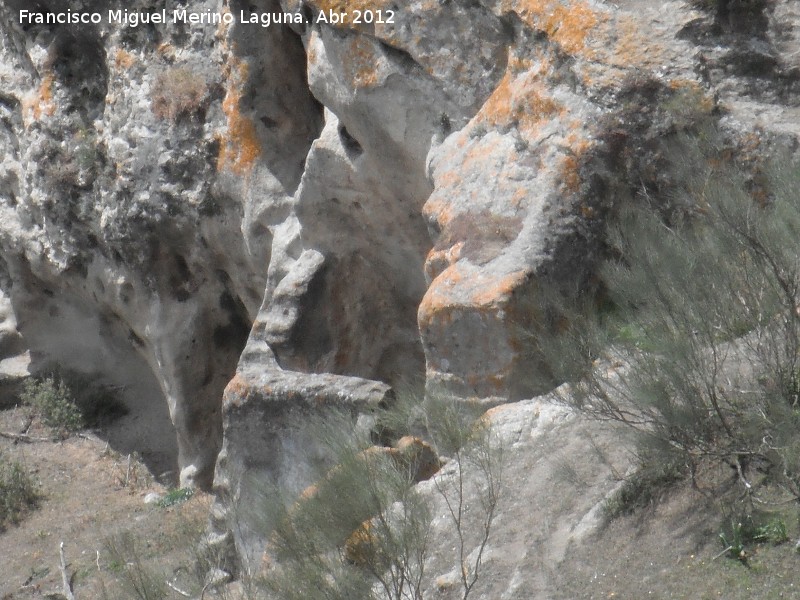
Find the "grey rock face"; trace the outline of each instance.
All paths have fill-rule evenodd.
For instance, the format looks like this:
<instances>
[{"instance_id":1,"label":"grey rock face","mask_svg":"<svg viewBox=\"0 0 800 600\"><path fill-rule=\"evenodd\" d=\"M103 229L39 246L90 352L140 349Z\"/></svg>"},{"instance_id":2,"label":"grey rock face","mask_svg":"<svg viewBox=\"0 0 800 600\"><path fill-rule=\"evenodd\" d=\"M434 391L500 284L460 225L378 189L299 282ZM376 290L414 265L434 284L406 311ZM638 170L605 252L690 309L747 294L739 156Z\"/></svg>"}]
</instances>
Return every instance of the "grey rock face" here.
<instances>
[{"instance_id":1,"label":"grey rock face","mask_svg":"<svg viewBox=\"0 0 800 600\"><path fill-rule=\"evenodd\" d=\"M303 14L306 24L242 25L20 26L13 16L26 2L7 2L0 7L0 287L7 298L1 345L11 353L29 349L35 366L55 361L125 387L133 419L144 419L160 439L175 438L182 483L209 486L219 449L214 534L248 563L264 533L246 520L236 535L241 509L252 503L255 481L297 488L307 471L295 451L309 440L285 427L286 415L326 402L364 409L403 385L489 405L530 397L554 386L532 342L548 321L552 293L592 297L607 215L642 192L664 196L681 184L666 151L679 134L703 125L722 126L739 151L768 146L777 137L796 147L798 115L798 10L790 0L778 0L753 12L702 13L680 2L549 0L483 0L471 2L296 0L206 1L191 3L195 11ZM392 11L391 22L317 22L319 14L353 10ZM110 2L52 2L41 8L108 10ZM139 0L127 6L135 12L153 4Z\"/></svg>"},{"instance_id":2,"label":"grey rock face","mask_svg":"<svg viewBox=\"0 0 800 600\"><path fill-rule=\"evenodd\" d=\"M284 221L288 204L300 181L304 158L321 125L321 111L305 85L303 47L295 34L281 27L257 33L248 28L165 25L74 27L18 26L8 6L2 32L2 163L0 167L0 246L7 276L2 284L14 307L19 327L38 364L50 362L93 373L120 386L142 385L140 391L126 398L136 417L165 400L175 429L183 484L210 485L214 462L221 443L220 397L239 357L264 290L274 229ZM217 2L204 2L194 8L220 10ZM92 9L103 11L110 7L96 2ZM145 9L135 2L129 10Z\"/></svg>"},{"instance_id":3,"label":"grey rock face","mask_svg":"<svg viewBox=\"0 0 800 600\"><path fill-rule=\"evenodd\" d=\"M572 547L588 540L603 524L603 502L620 486L619 475L630 468L631 457L620 443L620 432L605 424L585 421L559 404L552 395L504 405L490 411L482 418L491 429L489 440L499 466L493 474L500 489L496 512L478 570L479 576L471 593L480 598L539 599L575 597L564 591L558 568ZM464 597L459 567L460 545L458 531L447 509L446 501L457 502L458 463L452 461L433 480L419 484L417 489L433 505L433 520L430 531L430 545L436 549L426 563L425 596L439 596L448 600ZM466 567L473 573L482 538L481 524L485 516L481 503L486 497L486 478L475 462L465 460L462 464L464 483L461 498L467 508L461 529Z\"/></svg>"},{"instance_id":4,"label":"grey rock face","mask_svg":"<svg viewBox=\"0 0 800 600\"><path fill-rule=\"evenodd\" d=\"M211 533L207 543L217 555L225 558L223 565L233 572L257 573L270 531L276 524L269 521L264 505L265 500L278 489L287 492L289 497L296 495L313 483L322 464L330 466L320 441L315 439L313 428L303 428L304 416L320 410L335 408L356 414L373 410L389 399L391 391L387 385L357 378L324 374L308 374L282 370L275 365L272 369L256 368L242 368L227 387L225 395L225 442L219 455L215 480L216 501L211 514Z\"/></svg>"},{"instance_id":5,"label":"grey rock face","mask_svg":"<svg viewBox=\"0 0 800 600\"><path fill-rule=\"evenodd\" d=\"M275 239L265 299L240 364L240 372L262 369L301 388L322 372L389 382L422 379L428 392L452 394L490 405L543 392L553 385L531 345L553 293L592 296L596 261L601 255L606 215L644 189L662 195L679 185L665 152L679 132L704 124L717 124L746 131L757 124L743 105L753 102L782 117L757 123L778 136L792 136L791 105L753 97L753 74L729 73L714 81L701 70L706 45L737 46L736 25L677 3L624 3L620 6L579 3L506 1L471 3L359 3L349 8L394 10L394 23L314 25L301 30L308 58L308 87L326 108L324 129L311 148L291 216ZM257 433L241 434L233 414L255 415L283 393L263 391L238 378L227 390L229 413L224 450L216 474L222 490L217 512L232 519L232 507L243 505L241 463L227 457L247 454ZM757 32L785 72L793 60L787 36L773 44L774 22ZM312 19L321 11L344 10L342 3L317 0L305 3L283 1L285 10L304 10ZM591 515L596 498L586 505L560 507L549 519ZM702 27L718 37L698 43L686 32ZM246 566L252 567L251 544L236 541ZM525 588L493 589L489 596L529 593ZM526 492L553 506L535 481ZM267 483L280 479L280 470L268 469L259 477ZM263 414L259 431L282 421ZM583 426L564 424L563 435L572 436ZM571 534L562 528L558 547L563 551ZM216 522L230 536L236 527ZM555 555L535 558L556 564Z\"/></svg>"}]
</instances>

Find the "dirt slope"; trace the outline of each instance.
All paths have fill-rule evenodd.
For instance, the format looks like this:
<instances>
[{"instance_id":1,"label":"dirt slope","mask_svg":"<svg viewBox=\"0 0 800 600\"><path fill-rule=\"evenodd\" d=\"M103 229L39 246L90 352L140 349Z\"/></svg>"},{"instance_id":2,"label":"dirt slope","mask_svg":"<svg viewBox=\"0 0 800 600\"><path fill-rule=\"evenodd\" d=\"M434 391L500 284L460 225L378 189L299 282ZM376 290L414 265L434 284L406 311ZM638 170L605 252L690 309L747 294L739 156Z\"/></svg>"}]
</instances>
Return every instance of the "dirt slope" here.
<instances>
[{"instance_id":1,"label":"dirt slope","mask_svg":"<svg viewBox=\"0 0 800 600\"><path fill-rule=\"evenodd\" d=\"M130 532L145 565L157 567L171 579L176 576L179 587L188 585L188 569L178 569L189 564L193 547L208 517L209 497L200 492L184 503L165 508L144 502L145 495L154 492L164 495L168 490L154 480L142 463L132 455L129 468L128 457L108 448L106 443L87 431L62 441L26 443L0 438L0 451L4 459L20 462L36 481L41 497L38 508L29 512L18 525L10 525L0 536L0 598L7 600L46 598L62 590L59 568L59 543L64 541L69 574L74 576L74 591L77 599L124 599L132 596L123 586L124 565L110 555L106 546L109 538ZM26 408L15 408L0 412L0 431L16 433L25 428L29 418ZM34 437L48 436L49 432L35 421L27 433Z\"/></svg>"}]
</instances>

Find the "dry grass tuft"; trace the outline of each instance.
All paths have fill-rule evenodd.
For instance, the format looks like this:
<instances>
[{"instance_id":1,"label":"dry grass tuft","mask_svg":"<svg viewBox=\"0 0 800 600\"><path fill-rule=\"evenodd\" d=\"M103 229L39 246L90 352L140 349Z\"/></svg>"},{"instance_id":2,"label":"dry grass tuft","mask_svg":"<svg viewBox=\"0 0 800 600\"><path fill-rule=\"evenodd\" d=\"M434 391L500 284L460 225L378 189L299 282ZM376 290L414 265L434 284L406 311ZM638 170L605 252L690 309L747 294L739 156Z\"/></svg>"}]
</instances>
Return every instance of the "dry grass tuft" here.
<instances>
[{"instance_id":1,"label":"dry grass tuft","mask_svg":"<svg viewBox=\"0 0 800 600\"><path fill-rule=\"evenodd\" d=\"M204 77L185 67L175 67L164 71L157 76L152 88L152 110L157 117L174 122L182 115L193 115L202 107L208 96L208 86Z\"/></svg>"}]
</instances>

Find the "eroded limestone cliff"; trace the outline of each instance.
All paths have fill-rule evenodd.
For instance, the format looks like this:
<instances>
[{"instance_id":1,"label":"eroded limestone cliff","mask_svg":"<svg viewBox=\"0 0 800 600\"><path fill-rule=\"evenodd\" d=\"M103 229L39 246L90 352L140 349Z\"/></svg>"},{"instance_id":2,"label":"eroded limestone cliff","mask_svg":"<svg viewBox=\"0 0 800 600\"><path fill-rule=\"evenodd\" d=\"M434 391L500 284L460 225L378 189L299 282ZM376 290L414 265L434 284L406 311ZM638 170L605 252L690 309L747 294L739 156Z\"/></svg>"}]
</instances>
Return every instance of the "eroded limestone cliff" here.
<instances>
[{"instance_id":1,"label":"eroded limestone cliff","mask_svg":"<svg viewBox=\"0 0 800 600\"><path fill-rule=\"evenodd\" d=\"M752 157L778 143L793 150L800 130L800 11L792 0L705 3L629 0L613 3L572 0L383 1L271 0L193 2L191 10L236 14L235 23L53 26L19 23L21 8L45 11L122 9L121 3L100 0L13 2L0 4L0 287L11 303L0 347L6 354L29 348L35 362L55 361L128 388L127 402L153 429L175 427L181 482L210 486L217 454L215 534L245 561L258 553L258 532L235 535L230 523L259 476L298 490L308 483L290 453L303 436L282 428L288 414L335 402L357 410L381 402L402 384L489 406L546 392L553 385L530 342L551 293L591 296L607 215L642 191L664 196L681 183L666 149L679 133L707 124L727 130L733 151ZM320 22L319 14L384 10L384 23ZM237 21L242 14L301 14L305 23L254 25ZM173 2L141 0L124 5L128 11L173 10Z\"/></svg>"}]
</instances>

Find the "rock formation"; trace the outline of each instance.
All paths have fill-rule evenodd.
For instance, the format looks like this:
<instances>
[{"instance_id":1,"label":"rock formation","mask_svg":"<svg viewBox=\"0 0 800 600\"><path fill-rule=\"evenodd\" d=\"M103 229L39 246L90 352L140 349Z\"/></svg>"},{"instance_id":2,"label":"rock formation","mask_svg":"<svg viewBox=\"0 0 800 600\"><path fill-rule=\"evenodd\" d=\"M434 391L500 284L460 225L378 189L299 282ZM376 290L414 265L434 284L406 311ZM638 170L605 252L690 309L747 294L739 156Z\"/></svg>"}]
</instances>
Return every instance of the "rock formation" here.
<instances>
[{"instance_id":1,"label":"rock formation","mask_svg":"<svg viewBox=\"0 0 800 600\"><path fill-rule=\"evenodd\" d=\"M2 65L3 161L0 171L0 244L4 289L12 301L19 329L38 363L51 362L95 374L119 386L134 388L128 398L134 417L154 414L150 426L165 429L165 405L175 429L183 484L209 485L221 439L220 394L232 375L264 291L275 229L285 226L287 207L301 179L304 158L322 125L321 110L305 84L303 49L296 35L281 28L217 30L207 26L114 26L105 19L100 25L60 26L19 25L16 12L29 4L19 2L3 7ZM44 2L37 5L40 10L105 10L105 3ZM134 3L129 10L146 10L146 3Z\"/></svg>"},{"instance_id":2,"label":"rock formation","mask_svg":"<svg viewBox=\"0 0 800 600\"><path fill-rule=\"evenodd\" d=\"M234 23L52 25L20 24L18 10L103 12L118 6L102 0L8 0L0 8L0 288L8 299L0 349L30 350L34 366L55 361L125 387L132 414L165 431L174 425L182 484L210 485L217 454L214 535L246 561L260 543L257 532L233 526L259 479L301 490L311 481L292 455L304 435L284 429L287 416L333 402L357 412L391 398L391 387L408 386L489 406L542 394L555 384L539 360L535 343L537 328L558 325L549 314L553 295L592 297L607 215L642 192L663 197L682 183L671 150L680 133L708 125L725 129L733 152L752 158L778 143L794 151L800 128L800 11L791 0L709 4L677 1L493 0L462 1L206 0L192 3L191 11L235 15ZM288 14L305 22L264 26L240 23L240 15ZM126 10L175 9L171 1L135 0ZM382 15L382 22L353 22L355 10ZM352 17L333 24L320 16L347 11Z\"/></svg>"}]
</instances>

